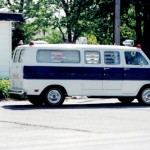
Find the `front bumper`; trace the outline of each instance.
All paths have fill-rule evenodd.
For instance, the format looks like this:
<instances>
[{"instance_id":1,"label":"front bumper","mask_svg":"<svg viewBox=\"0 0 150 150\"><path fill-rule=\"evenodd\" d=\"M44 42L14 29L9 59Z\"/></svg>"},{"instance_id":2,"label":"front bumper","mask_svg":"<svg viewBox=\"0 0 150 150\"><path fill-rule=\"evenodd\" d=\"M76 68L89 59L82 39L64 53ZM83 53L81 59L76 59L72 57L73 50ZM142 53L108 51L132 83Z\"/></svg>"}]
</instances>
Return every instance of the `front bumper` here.
<instances>
[{"instance_id":1,"label":"front bumper","mask_svg":"<svg viewBox=\"0 0 150 150\"><path fill-rule=\"evenodd\" d=\"M25 89L12 87L8 89L8 93L10 94L21 95L27 95L27 91Z\"/></svg>"}]
</instances>

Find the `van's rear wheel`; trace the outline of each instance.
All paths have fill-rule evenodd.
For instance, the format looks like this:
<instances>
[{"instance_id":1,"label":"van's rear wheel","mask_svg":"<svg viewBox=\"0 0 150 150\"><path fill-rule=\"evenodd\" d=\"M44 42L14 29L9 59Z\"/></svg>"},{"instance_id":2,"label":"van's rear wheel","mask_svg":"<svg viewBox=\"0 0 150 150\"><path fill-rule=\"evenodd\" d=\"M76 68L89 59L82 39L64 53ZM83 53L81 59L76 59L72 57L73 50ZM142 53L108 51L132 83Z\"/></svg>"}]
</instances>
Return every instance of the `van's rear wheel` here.
<instances>
[{"instance_id":1,"label":"van's rear wheel","mask_svg":"<svg viewBox=\"0 0 150 150\"><path fill-rule=\"evenodd\" d=\"M63 103L65 98L63 90L62 90L59 88L58 88L54 87L56 88L51 88L46 91L45 94L45 104L49 105L50 106L59 106L63 104L61 103Z\"/></svg>"},{"instance_id":2,"label":"van's rear wheel","mask_svg":"<svg viewBox=\"0 0 150 150\"><path fill-rule=\"evenodd\" d=\"M41 106L45 103L44 102L40 97L41 96L28 95L27 98L28 96L29 103L30 101L33 105L37 106Z\"/></svg>"},{"instance_id":3,"label":"van's rear wheel","mask_svg":"<svg viewBox=\"0 0 150 150\"><path fill-rule=\"evenodd\" d=\"M135 99L131 97L122 97L117 99L119 100L119 101L124 104L128 104L133 103L131 102Z\"/></svg>"},{"instance_id":4,"label":"van's rear wheel","mask_svg":"<svg viewBox=\"0 0 150 150\"><path fill-rule=\"evenodd\" d=\"M138 102L143 105L150 105L150 87L148 87L143 90L141 90L138 96Z\"/></svg>"}]
</instances>

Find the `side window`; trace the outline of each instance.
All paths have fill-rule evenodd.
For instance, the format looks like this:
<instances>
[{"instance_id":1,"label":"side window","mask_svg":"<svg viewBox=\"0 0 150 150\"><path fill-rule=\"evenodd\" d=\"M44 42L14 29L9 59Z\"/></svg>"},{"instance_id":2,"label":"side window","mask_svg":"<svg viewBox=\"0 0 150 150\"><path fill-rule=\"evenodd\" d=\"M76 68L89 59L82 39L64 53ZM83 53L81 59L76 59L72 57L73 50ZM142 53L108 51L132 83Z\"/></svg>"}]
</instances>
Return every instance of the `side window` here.
<instances>
[{"instance_id":1,"label":"side window","mask_svg":"<svg viewBox=\"0 0 150 150\"><path fill-rule=\"evenodd\" d=\"M100 56L100 52L96 51L85 51L84 55L85 59L85 63L88 64L100 64L101 62Z\"/></svg>"},{"instance_id":2,"label":"side window","mask_svg":"<svg viewBox=\"0 0 150 150\"><path fill-rule=\"evenodd\" d=\"M105 51L104 54L104 63L107 64L116 65L120 64L120 53L117 51Z\"/></svg>"},{"instance_id":3,"label":"side window","mask_svg":"<svg viewBox=\"0 0 150 150\"><path fill-rule=\"evenodd\" d=\"M37 62L44 63L80 63L80 52L77 50L38 50L37 53Z\"/></svg>"},{"instance_id":4,"label":"side window","mask_svg":"<svg viewBox=\"0 0 150 150\"><path fill-rule=\"evenodd\" d=\"M14 63L18 62L19 54L20 54L20 50L18 50L20 49L16 50L14 55L13 62L16 62Z\"/></svg>"},{"instance_id":5,"label":"side window","mask_svg":"<svg viewBox=\"0 0 150 150\"><path fill-rule=\"evenodd\" d=\"M125 60L127 65L148 65L148 62L147 61L144 57L140 52L132 51L127 51L123 54L125 54Z\"/></svg>"},{"instance_id":6,"label":"side window","mask_svg":"<svg viewBox=\"0 0 150 150\"><path fill-rule=\"evenodd\" d=\"M22 49L19 56L18 62L22 63L25 51L25 49Z\"/></svg>"}]
</instances>

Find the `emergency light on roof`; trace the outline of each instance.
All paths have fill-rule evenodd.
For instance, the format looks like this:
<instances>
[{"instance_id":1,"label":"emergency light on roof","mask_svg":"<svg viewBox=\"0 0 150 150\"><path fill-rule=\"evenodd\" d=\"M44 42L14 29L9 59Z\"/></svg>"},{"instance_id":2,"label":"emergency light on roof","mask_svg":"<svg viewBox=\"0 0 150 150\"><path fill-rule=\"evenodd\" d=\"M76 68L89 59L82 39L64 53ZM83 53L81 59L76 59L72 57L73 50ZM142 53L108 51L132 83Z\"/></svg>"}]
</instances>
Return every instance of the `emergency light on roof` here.
<instances>
[{"instance_id":1,"label":"emergency light on roof","mask_svg":"<svg viewBox=\"0 0 150 150\"><path fill-rule=\"evenodd\" d=\"M29 42L30 47L31 46L37 44L49 44L47 42L43 41L33 41Z\"/></svg>"},{"instance_id":2,"label":"emergency light on roof","mask_svg":"<svg viewBox=\"0 0 150 150\"><path fill-rule=\"evenodd\" d=\"M134 46L134 40L126 39L128 40L123 41L123 45L126 46Z\"/></svg>"},{"instance_id":3,"label":"emergency light on roof","mask_svg":"<svg viewBox=\"0 0 150 150\"><path fill-rule=\"evenodd\" d=\"M137 45L136 46L136 47L141 49L141 45L139 44Z\"/></svg>"}]
</instances>

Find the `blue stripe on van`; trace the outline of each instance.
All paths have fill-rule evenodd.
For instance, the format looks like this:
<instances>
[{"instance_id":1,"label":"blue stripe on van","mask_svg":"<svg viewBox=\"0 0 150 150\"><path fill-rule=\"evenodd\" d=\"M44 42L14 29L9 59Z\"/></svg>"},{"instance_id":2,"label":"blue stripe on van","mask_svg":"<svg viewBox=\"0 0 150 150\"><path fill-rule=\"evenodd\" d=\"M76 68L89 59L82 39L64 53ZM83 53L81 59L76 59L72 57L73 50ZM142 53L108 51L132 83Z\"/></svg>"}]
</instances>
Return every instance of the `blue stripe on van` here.
<instances>
[{"instance_id":1,"label":"blue stripe on van","mask_svg":"<svg viewBox=\"0 0 150 150\"><path fill-rule=\"evenodd\" d=\"M70 67L52 66L24 66L24 79L51 79L58 80L56 79L71 80L150 80L150 69L148 68L125 68L125 71L124 68L110 68L92 67Z\"/></svg>"}]
</instances>

